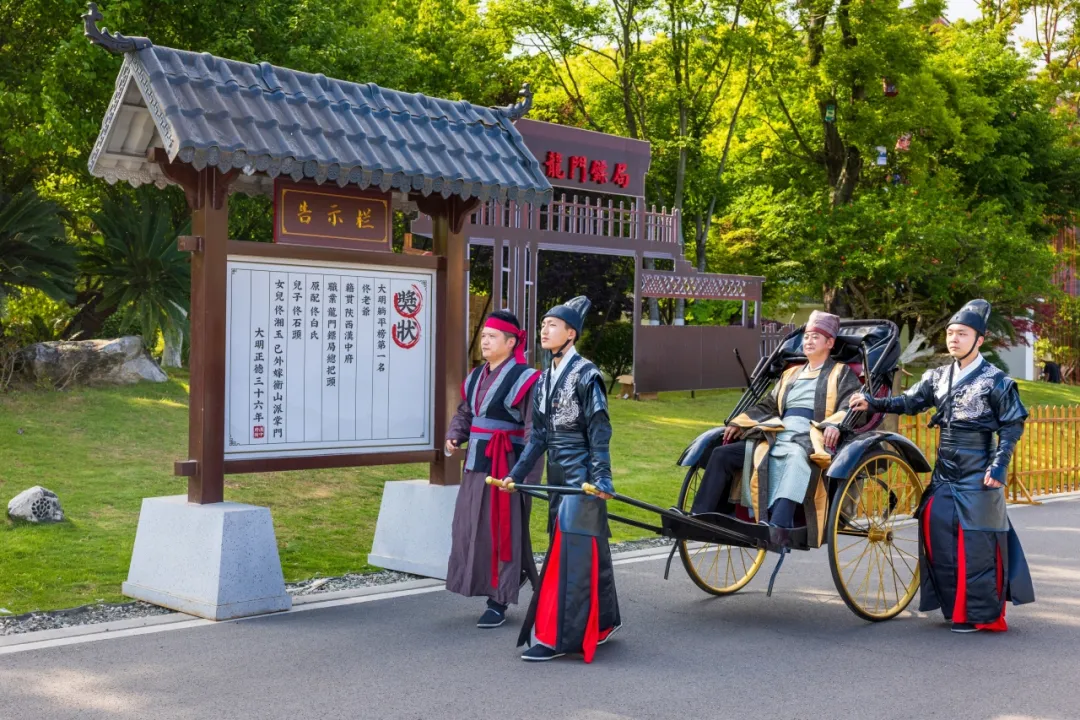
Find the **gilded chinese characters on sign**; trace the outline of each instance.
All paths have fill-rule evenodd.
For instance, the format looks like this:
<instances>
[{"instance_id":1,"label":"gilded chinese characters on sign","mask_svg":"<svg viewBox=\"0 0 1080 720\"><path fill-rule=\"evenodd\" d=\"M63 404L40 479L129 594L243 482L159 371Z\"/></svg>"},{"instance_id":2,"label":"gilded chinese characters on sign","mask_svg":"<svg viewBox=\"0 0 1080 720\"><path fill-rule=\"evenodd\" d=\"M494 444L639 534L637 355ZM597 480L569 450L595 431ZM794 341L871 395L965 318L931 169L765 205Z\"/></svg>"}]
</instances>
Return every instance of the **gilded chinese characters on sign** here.
<instances>
[{"instance_id":1,"label":"gilded chinese characters on sign","mask_svg":"<svg viewBox=\"0 0 1080 720\"><path fill-rule=\"evenodd\" d=\"M391 238L392 218L389 193L363 191L329 185L319 186L312 183L299 183L279 178L275 186L275 242L368 250L391 250Z\"/></svg>"}]
</instances>

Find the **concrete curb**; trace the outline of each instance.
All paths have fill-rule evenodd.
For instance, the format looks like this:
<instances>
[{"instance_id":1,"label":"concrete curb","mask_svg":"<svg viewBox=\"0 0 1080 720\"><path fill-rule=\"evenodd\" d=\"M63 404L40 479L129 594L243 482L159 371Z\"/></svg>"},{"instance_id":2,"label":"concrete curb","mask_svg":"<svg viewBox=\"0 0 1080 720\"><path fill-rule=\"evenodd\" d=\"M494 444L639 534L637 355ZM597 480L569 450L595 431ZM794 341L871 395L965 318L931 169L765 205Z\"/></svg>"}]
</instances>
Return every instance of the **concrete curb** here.
<instances>
[{"instance_id":1,"label":"concrete curb","mask_svg":"<svg viewBox=\"0 0 1080 720\"><path fill-rule=\"evenodd\" d=\"M227 622L242 622L246 620L254 620L355 603L369 597L373 602L385 594L387 599L425 591L438 591L446 585L443 580L419 579L401 582L301 596L292 596L293 610L225 621L216 622L181 613L175 613L24 633L0 637L0 655L23 650L21 646L71 644L79 638L105 639L94 637L110 635L120 637L149 633L166 629L182 629L166 627L182 624L184 628L215 625ZM668 545L613 554L613 563L619 564L666 557L670 550Z\"/></svg>"}]
</instances>

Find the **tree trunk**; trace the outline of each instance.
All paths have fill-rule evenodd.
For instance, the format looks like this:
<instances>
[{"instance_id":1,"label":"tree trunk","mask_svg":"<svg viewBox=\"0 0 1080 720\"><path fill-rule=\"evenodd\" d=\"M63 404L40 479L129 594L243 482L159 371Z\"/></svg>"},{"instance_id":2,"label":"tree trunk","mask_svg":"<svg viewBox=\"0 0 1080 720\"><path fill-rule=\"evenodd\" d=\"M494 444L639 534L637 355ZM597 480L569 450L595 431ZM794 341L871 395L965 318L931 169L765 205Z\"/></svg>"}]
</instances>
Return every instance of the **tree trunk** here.
<instances>
[{"instance_id":1,"label":"tree trunk","mask_svg":"<svg viewBox=\"0 0 1080 720\"><path fill-rule=\"evenodd\" d=\"M163 333L164 339L164 349L161 363L162 367L178 368L182 368L182 350L184 338L184 334L182 328L170 327Z\"/></svg>"},{"instance_id":2,"label":"tree trunk","mask_svg":"<svg viewBox=\"0 0 1080 720\"><path fill-rule=\"evenodd\" d=\"M843 318L852 317L850 303L846 293L841 286L825 286L823 289L823 303L825 311Z\"/></svg>"},{"instance_id":3,"label":"tree trunk","mask_svg":"<svg viewBox=\"0 0 1080 720\"><path fill-rule=\"evenodd\" d=\"M915 332L911 340L900 356L898 362L901 365L909 364L919 359L932 356L934 353L934 349L932 345L924 348L923 346L927 344L929 339L927 336L919 332Z\"/></svg>"},{"instance_id":4,"label":"tree trunk","mask_svg":"<svg viewBox=\"0 0 1080 720\"><path fill-rule=\"evenodd\" d=\"M654 297L648 298L649 320L649 325L660 325L660 318L659 299ZM655 270L655 260L651 258L645 258L644 265L647 270Z\"/></svg>"},{"instance_id":5,"label":"tree trunk","mask_svg":"<svg viewBox=\"0 0 1080 720\"><path fill-rule=\"evenodd\" d=\"M88 290L78 293L76 299L76 305L79 309L61 333L61 339L68 340L89 339L97 336L104 324L116 311L115 307L105 308L101 306L102 297L97 290Z\"/></svg>"}]
</instances>

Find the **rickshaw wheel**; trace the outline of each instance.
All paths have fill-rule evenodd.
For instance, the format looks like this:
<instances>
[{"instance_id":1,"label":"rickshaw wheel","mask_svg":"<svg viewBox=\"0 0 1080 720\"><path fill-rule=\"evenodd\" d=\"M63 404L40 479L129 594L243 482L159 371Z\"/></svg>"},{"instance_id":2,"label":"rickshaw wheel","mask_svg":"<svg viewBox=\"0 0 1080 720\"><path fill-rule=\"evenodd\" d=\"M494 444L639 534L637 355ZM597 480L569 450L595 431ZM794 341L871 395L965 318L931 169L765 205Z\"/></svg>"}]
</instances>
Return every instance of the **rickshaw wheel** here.
<instances>
[{"instance_id":1,"label":"rickshaw wheel","mask_svg":"<svg viewBox=\"0 0 1080 720\"><path fill-rule=\"evenodd\" d=\"M830 552L830 568L836 588L847 606L858 616L869 621L883 621L893 618L907 607L919 587L918 526L914 513L920 502L923 488L920 478L904 459L893 451L879 450L865 456L846 481L841 482L833 497L827 523Z\"/></svg>"},{"instance_id":2,"label":"rickshaw wheel","mask_svg":"<svg viewBox=\"0 0 1080 720\"><path fill-rule=\"evenodd\" d=\"M759 570L765 560L766 550L710 543L697 543L691 548L686 540L679 540L678 547L681 560L691 580L700 588L710 594L720 596L733 594L746 586ZM692 467L688 471L681 488L678 509L688 512L696 495L701 473L700 468Z\"/></svg>"}]
</instances>

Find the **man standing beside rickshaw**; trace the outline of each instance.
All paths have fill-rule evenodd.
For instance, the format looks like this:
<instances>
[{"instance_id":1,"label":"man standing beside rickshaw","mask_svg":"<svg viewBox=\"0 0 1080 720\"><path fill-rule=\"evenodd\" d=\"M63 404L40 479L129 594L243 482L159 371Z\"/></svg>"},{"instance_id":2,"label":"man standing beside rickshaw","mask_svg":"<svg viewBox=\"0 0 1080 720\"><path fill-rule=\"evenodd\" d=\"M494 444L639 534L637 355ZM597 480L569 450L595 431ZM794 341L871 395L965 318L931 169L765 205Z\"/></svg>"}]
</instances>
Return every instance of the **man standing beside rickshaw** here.
<instances>
[{"instance_id":1,"label":"man standing beside rickshaw","mask_svg":"<svg viewBox=\"0 0 1080 720\"><path fill-rule=\"evenodd\" d=\"M1012 453L1023 432L1027 412L1021 402L1015 381L982 358L978 351L984 341L991 306L984 300L973 300L953 316L947 330L947 346L954 363L930 370L902 396L876 399L860 393L853 396L849 407L857 411L872 410L911 415L936 407L930 426L940 426L940 444L930 484L918 509L921 577L920 611L940 609L954 632L1006 631L1005 602L1020 604L1034 601L1032 583L1022 548L1006 513L1005 486Z\"/></svg>"}]
</instances>

